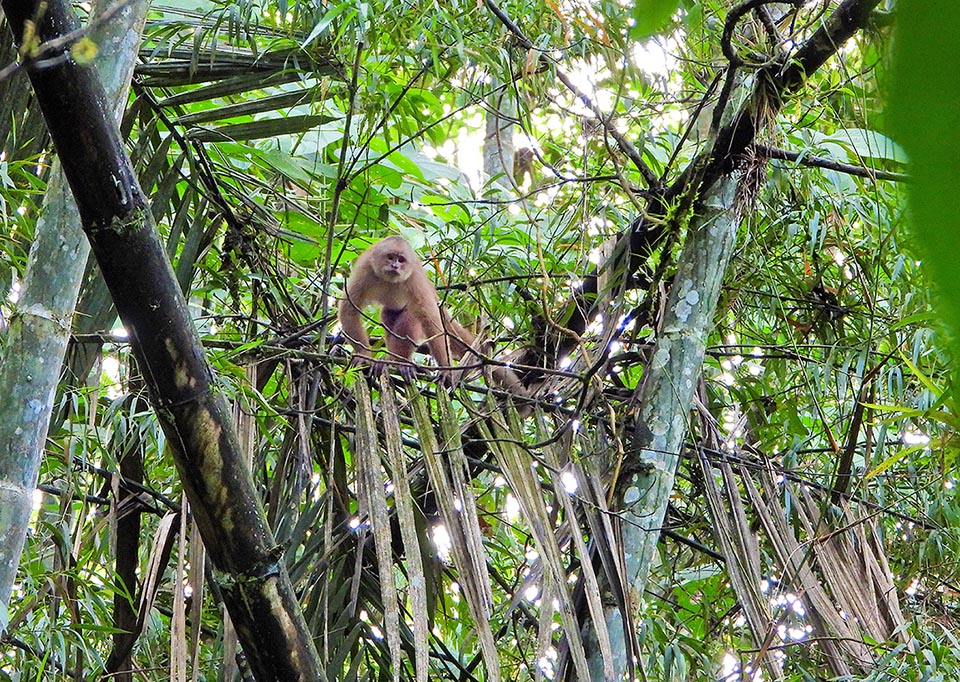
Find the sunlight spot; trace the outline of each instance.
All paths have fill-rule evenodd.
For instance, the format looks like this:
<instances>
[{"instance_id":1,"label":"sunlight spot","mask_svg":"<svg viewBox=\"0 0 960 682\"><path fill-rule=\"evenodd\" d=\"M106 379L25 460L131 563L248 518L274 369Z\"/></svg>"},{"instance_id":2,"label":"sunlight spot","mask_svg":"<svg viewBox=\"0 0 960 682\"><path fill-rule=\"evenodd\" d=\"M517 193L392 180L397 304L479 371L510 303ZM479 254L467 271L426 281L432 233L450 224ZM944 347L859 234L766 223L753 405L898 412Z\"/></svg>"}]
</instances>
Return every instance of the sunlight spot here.
<instances>
[{"instance_id":1,"label":"sunlight spot","mask_svg":"<svg viewBox=\"0 0 960 682\"><path fill-rule=\"evenodd\" d=\"M538 585L534 584L529 584L524 590L524 598L530 602L534 602L540 595L540 590Z\"/></svg>"},{"instance_id":2,"label":"sunlight spot","mask_svg":"<svg viewBox=\"0 0 960 682\"><path fill-rule=\"evenodd\" d=\"M501 475L497 475L495 478L493 483L494 487L499 488L506 486L507 482L505 478Z\"/></svg>"},{"instance_id":3,"label":"sunlight spot","mask_svg":"<svg viewBox=\"0 0 960 682\"><path fill-rule=\"evenodd\" d=\"M928 435L917 431L905 431L902 435L902 441L904 445L912 446L913 445L926 445L929 443L930 439Z\"/></svg>"},{"instance_id":4,"label":"sunlight spot","mask_svg":"<svg viewBox=\"0 0 960 682\"><path fill-rule=\"evenodd\" d=\"M561 483L566 493L572 495L578 491L578 484L576 476L571 471L564 471L560 477Z\"/></svg>"},{"instance_id":5,"label":"sunlight spot","mask_svg":"<svg viewBox=\"0 0 960 682\"><path fill-rule=\"evenodd\" d=\"M7 295L7 300L11 303L17 303L21 294L21 290L22 286L18 278L14 277Z\"/></svg>"},{"instance_id":6,"label":"sunlight spot","mask_svg":"<svg viewBox=\"0 0 960 682\"><path fill-rule=\"evenodd\" d=\"M518 500L514 497L512 493L508 493L505 503L505 511L508 521L513 522L517 521L520 517L520 505Z\"/></svg>"},{"instance_id":7,"label":"sunlight spot","mask_svg":"<svg viewBox=\"0 0 960 682\"><path fill-rule=\"evenodd\" d=\"M633 49L631 57L634 64L646 73L663 77L667 77L674 71L677 61L674 55L681 53L677 49L677 42L672 39L653 38L636 44Z\"/></svg>"},{"instance_id":8,"label":"sunlight spot","mask_svg":"<svg viewBox=\"0 0 960 682\"><path fill-rule=\"evenodd\" d=\"M565 370L571 367L573 361L570 356L565 356L560 359L558 364L561 370Z\"/></svg>"},{"instance_id":9,"label":"sunlight spot","mask_svg":"<svg viewBox=\"0 0 960 682\"><path fill-rule=\"evenodd\" d=\"M352 530L357 530L360 525L360 521L358 517L352 517L348 523L349 528Z\"/></svg>"},{"instance_id":10,"label":"sunlight spot","mask_svg":"<svg viewBox=\"0 0 960 682\"><path fill-rule=\"evenodd\" d=\"M438 555L444 562L449 562L452 545L452 541L444 524L436 524L432 530L432 539Z\"/></svg>"},{"instance_id":11,"label":"sunlight spot","mask_svg":"<svg viewBox=\"0 0 960 682\"><path fill-rule=\"evenodd\" d=\"M553 679L556 674L556 665L558 658L558 652L553 646L549 646L544 652L543 656L540 657L537 662L537 666L545 678Z\"/></svg>"},{"instance_id":12,"label":"sunlight spot","mask_svg":"<svg viewBox=\"0 0 960 682\"><path fill-rule=\"evenodd\" d=\"M106 355L102 361L102 369L101 384L106 390L107 395L112 399L116 399L124 392L120 380L120 360L114 355Z\"/></svg>"},{"instance_id":13,"label":"sunlight spot","mask_svg":"<svg viewBox=\"0 0 960 682\"><path fill-rule=\"evenodd\" d=\"M728 651L723 656L721 668L721 676L725 678L734 673L738 668L738 661L736 657Z\"/></svg>"},{"instance_id":14,"label":"sunlight spot","mask_svg":"<svg viewBox=\"0 0 960 682\"><path fill-rule=\"evenodd\" d=\"M515 329L515 323L511 317L507 316L502 319L502 324L507 330L511 330Z\"/></svg>"}]
</instances>

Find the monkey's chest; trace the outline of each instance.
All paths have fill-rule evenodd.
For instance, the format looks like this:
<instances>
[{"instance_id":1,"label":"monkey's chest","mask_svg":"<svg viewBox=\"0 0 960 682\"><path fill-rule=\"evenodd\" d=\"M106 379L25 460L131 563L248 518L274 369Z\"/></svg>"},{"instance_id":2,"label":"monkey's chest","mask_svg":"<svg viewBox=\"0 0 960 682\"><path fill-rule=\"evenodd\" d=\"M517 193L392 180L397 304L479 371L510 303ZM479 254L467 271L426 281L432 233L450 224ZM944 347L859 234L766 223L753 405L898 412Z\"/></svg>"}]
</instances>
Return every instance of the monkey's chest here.
<instances>
[{"instance_id":1,"label":"monkey's chest","mask_svg":"<svg viewBox=\"0 0 960 682\"><path fill-rule=\"evenodd\" d=\"M381 311L380 319L383 324L390 329L394 329L400 322L406 312L405 308L395 309L384 306Z\"/></svg>"}]
</instances>

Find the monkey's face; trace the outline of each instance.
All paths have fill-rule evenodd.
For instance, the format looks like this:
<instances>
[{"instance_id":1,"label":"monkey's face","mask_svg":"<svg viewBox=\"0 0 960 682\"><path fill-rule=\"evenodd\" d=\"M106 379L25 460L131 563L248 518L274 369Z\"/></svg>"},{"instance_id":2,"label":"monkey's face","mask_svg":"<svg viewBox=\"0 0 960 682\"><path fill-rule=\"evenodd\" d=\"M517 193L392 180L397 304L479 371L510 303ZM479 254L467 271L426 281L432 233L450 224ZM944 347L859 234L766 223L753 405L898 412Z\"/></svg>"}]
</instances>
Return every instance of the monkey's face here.
<instances>
[{"instance_id":1,"label":"monkey's face","mask_svg":"<svg viewBox=\"0 0 960 682\"><path fill-rule=\"evenodd\" d=\"M405 253L397 251L387 251L382 254L376 269L376 274L382 279L389 282L401 282L407 279L411 275L411 270L408 257Z\"/></svg>"}]
</instances>

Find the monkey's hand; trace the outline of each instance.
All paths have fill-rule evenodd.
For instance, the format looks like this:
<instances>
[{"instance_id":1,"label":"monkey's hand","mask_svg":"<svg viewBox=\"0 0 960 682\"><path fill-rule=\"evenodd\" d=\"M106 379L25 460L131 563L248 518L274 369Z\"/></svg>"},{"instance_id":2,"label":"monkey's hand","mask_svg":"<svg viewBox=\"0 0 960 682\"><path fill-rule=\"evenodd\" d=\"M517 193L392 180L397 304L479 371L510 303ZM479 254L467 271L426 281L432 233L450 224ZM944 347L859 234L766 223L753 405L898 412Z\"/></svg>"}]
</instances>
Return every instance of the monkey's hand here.
<instances>
[{"instance_id":1,"label":"monkey's hand","mask_svg":"<svg viewBox=\"0 0 960 682\"><path fill-rule=\"evenodd\" d=\"M398 370L406 383L412 383L415 379L418 371L416 365L407 363L402 363L397 366Z\"/></svg>"},{"instance_id":2,"label":"monkey's hand","mask_svg":"<svg viewBox=\"0 0 960 682\"><path fill-rule=\"evenodd\" d=\"M358 352L353 355L351 361L351 365L360 368L365 371L371 371L378 362L370 356Z\"/></svg>"},{"instance_id":3,"label":"monkey's hand","mask_svg":"<svg viewBox=\"0 0 960 682\"><path fill-rule=\"evenodd\" d=\"M454 388L460 385L463 379L465 373L465 369L445 367L439 370L439 380L442 385L447 388Z\"/></svg>"},{"instance_id":4,"label":"monkey's hand","mask_svg":"<svg viewBox=\"0 0 960 682\"><path fill-rule=\"evenodd\" d=\"M417 366L412 363L397 361L393 361L378 359L374 359L369 362L370 373L374 376L378 376L384 373L388 373L391 368L395 368L399 373L404 381L408 383L412 383L416 377L418 371Z\"/></svg>"}]
</instances>

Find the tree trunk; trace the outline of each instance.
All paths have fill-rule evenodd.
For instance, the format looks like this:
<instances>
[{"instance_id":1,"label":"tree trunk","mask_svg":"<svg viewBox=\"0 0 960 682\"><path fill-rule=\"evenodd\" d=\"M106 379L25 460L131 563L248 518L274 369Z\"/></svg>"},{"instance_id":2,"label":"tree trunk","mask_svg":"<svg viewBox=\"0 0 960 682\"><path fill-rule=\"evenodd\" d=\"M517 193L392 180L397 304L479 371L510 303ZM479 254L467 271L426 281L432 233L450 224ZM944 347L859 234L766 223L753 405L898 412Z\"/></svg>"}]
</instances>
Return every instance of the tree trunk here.
<instances>
[{"instance_id":1,"label":"tree trunk","mask_svg":"<svg viewBox=\"0 0 960 682\"><path fill-rule=\"evenodd\" d=\"M74 62L67 47L45 52L42 45L75 29L77 25L66 0L49 0L42 11L38 3L3 0L2 6L20 43L26 22L36 20L36 34L42 44L27 46L26 54L40 57L26 67L79 210L82 225L126 329L214 567L220 590L256 680L315 681L321 676L319 660L278 549L250 476L243 465L239 444L227 404L217 393L185 301L155 229L149 207L106 105L103 89L92 69Z\"/></svg>"},{"instance_id":2,"label":"tree trunk","mask_svg":"<svg viewBox=\"0 0 960 682\"><path fill-rule=\"evenodd\" d=\"M55 164L51 173L15 316L11 320L6 354L0 367L0 395L9 397L0 413L0 557L0 603L8 603L25 539L53 402L79 290L89 252L89 246L82 230L76 204L65 182L59 165ZM106 28L91 37L99 44L113 49L100 51L104 56L99 66L101 76L108 84L108 98L119 117L122 113L137 54L148 2L141 0L126 5Z\"/></svg>"},{"instance_id":3,"label":"tree trunk","mask_svg":"<svg viewBox=\"0 0 960 682\"><path fill-rule=\"evenodd\" d=\"M636 471L620 486L623 541L632 608L639 608L670 497L697 380L701 372L706 337L710 330L726 266L731 255L738 216L735 198L735 172L742 167L757 134L778 111L787 95L799 89L807 76L817 70L847 40L866 25L868 17L880 0L844 0L807 42L781 63L774 63L767 74L757 74L757 86L748 101L720 130L710 149L697 157L663 195L668 204L695 190L704 197L699 215L694 218L674 277L657 342L637 400L640 410L631 450L630 470ZM616 680L629 668L634 643L627 641L620 611L607 608L607 623L611 638L625 638L614 642ZM646 223L640 219L621 240L650 240L649 231L637 229ZM596 646L590 662L593 679L603 679L599 650ZM579 312L566 325L577 330L592 314ZM636 260L645 250L635 244L629 251L628 261ZM590 276L583 292L596 293L597 276ZM632 261L624 271L627 277L638 269ZM594 631L587 634L595 642Z\"/></svg>"},{"instance_id":4,"label":"tree trunk","mask_svg":"<svg viewBox=\"0 0 960 682\"><path fill-rule=\"evenodd\" d=\"M515 126L513 122L517 115L513 92L509 85L505 88L493 87L485 117L485 136L483 146L484 176L482 180L484 184L494 181L505 189L513 188L515 184L513 175L514 163L514 144L513 137Z\"/></svg>"},{"instance_id":5,"label":"tree trunk","mask_svg":"<svg viewBox=\"0 0 960 682\"><path fill-rule=\"evenodd\" d=\"M623 486L622 533L631 598L639 600L644 591L671 493L696 386L702 369L706 339L714 324L713 320L726 267L732 255L739 218L735 194L737 181L729 176L713 188L704 203L703 215L694 218L669 294L663 322L637 402L641 407L631 449L638 461L630 467L636 471ZM613 642L616 679L620 679L629 666L627 658L632 650L627 641ZM620 610L607 608L607 625L611 638L625 636ZM602 669L598 650L590 668L596 672Z\"/></svg>"}]
</instances>

